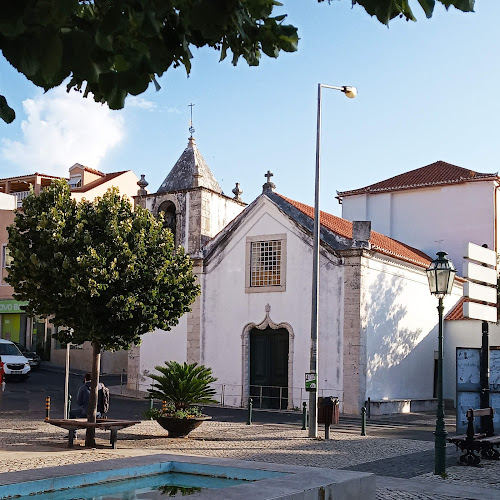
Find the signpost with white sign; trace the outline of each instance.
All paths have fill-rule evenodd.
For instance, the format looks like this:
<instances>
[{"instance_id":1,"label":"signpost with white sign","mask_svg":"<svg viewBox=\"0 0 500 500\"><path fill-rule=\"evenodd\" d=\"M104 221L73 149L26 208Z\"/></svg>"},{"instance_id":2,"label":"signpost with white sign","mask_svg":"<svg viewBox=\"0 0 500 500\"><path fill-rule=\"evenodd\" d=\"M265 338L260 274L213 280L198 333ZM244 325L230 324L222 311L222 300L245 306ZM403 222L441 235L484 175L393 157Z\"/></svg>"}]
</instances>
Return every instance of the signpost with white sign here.
<instances>
[{"instance_id":1,"label":"signpost with white sign","mask_svg":"<svg viewBox=\"0 0 500 500\"><path fill-rule=\"evenodd\" d=\"M463 267L463 276L469 281L464 284L463 295L469 299L463 303L463 318L482 320L482 344L480 356L480 408L486 408L490 406L489 381L489 340L488 335L489 327L488 322L496 323L498 319L497 302L497 253L487 248L487 245L480 246L469 242L466 247L465 260Z\"/></svg>"}]
</instances>

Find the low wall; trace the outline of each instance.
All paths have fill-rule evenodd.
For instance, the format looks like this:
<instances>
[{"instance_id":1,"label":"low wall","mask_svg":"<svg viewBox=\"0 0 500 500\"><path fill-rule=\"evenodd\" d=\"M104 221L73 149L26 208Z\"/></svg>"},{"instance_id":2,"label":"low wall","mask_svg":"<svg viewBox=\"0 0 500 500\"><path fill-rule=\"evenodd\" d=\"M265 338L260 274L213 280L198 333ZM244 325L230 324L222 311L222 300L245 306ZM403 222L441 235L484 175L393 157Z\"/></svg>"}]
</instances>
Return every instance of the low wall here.
<instances>
[{"instance_id":1,"label":"low wall","mask_svg":"<svg viewBox=\"0 0 500 500\"><path fill-rule=\"evenodd\" d=\"M379 400L370 400L366 403L370 405L370 415L385 415L403 413L436 411L437 407L437 398L432 398L430 399L401 399Z\"/></svg>"},{"instance_id":2,"label":"low wall","mask_svg":"<svg viewBox=\"0 0 500 500\"><path fill-rule=\"evenodd\" d=\"M394 399L390 400L370 401L370 415L383 415L401 413L410 413L410 399Z\"/></svg>"}]
</instances>

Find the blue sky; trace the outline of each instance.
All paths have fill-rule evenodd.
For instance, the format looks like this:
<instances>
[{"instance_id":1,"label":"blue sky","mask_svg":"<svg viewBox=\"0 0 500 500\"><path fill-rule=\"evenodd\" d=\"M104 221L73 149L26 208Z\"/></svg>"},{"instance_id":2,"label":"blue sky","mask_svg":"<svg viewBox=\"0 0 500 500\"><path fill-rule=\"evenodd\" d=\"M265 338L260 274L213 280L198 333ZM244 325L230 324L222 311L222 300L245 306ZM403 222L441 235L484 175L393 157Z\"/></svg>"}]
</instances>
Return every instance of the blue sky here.
<instances>
[{"instance_id":1,"label":"blue sky","mask_svg":"<svg viewBox=\"0 0 500 500\"><path fill-rule=\"evenodd\" d=\"M77 162L107 172L132 169L137 175L145 174L151 192L155 192L188 143L189 103L194 103L194 126L197 145L225 193L230 195L236 181L241 183L244 201L250 202L260 194L266 170L272 170L277 191L291 198L313 205L317 84L354 85L360 94L353 100L336 91L323 91L321 209L340 216L340 208L335 198L336 191L357 188L439 160L482 172L498 172L498 145L500 106L499 36L500 2L476 0L476 13L466 14L437 5L433 19L427 21L417 2L413 2L418 23L394 20L388 29L347 0L319 3L314 0L285 0L283 10L289 13L289 22L299 27L299 52L281 55L277 60L264 58L259 67L249 68L243 61L235 68L228 60L218 63L218 53L204 49L195 51L191 75L188 79L183 68L171 70L159 80L162 88L158 93L152 88L138 98L128 100L124 111L112 111L76 94L68 95L60 88L43 94L0 58L0 92L18 112L14 124L0 123L0 177L36 172L65 176L69 167Z\"/></svg>"}]
</instances>

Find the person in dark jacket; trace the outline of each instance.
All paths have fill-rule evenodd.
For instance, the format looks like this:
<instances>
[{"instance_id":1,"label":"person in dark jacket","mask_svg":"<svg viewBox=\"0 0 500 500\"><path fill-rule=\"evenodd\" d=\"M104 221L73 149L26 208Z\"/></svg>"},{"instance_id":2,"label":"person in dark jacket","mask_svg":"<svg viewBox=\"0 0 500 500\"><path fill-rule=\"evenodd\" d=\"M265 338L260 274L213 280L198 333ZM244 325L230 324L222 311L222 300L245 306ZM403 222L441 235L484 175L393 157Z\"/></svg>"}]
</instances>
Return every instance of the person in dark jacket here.
<instances>
[{"instance_id":1,"label":"person in dark jacket","mask_svg":"<svg viewBox=\"0 0 500 500\"><path fill-rule=\"evenodd\" d=\"M91 377L91 373L86 373L84 377L84 381L83 385L79 389L77 395L76 402L78 406L70 411L70 418L83 418L87 417L90 395Z\"/></svg>"}]
</instances>

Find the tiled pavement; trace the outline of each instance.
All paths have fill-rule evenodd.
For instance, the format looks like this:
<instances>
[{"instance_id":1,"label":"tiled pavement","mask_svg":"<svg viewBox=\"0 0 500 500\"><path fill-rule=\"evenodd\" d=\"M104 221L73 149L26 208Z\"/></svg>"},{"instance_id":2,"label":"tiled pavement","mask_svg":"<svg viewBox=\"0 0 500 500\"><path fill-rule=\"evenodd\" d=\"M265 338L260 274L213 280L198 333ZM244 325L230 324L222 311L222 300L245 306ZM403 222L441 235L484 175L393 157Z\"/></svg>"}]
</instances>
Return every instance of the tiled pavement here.
<instances>
[{"instance_id":1,"label":"tiled pavement","mask_svg":"<svg viewBox=\"0 0 500 500\"><path fill-rule=\"evenodd\" d=\"M390 439L370 436L362 437L357 433L331 432L329 441L308 439L306 433L295 426L281 425L256 425L248 426L238 423L206 422L187 439L169 439L161 427L154 421L144 421L140 424L120 432L117 450L109 449L109 433L97 431L97 448L90 450L84 448L82 439L77 440L75 449L68 451L65 431L25 415L0 419L0 472L14 471L162 452L259 461L295 465L303 465L372 472L377 475L377 499L408 499L412 500L464 498L483 498L500 499L500 462L487 462L480 468L455 466L458 455L453 446L448 448L447 479L432 475L433 453L433 442L404 439ZM79 438L85 437L80 433Z\"/></svg>"}]
</instances>

